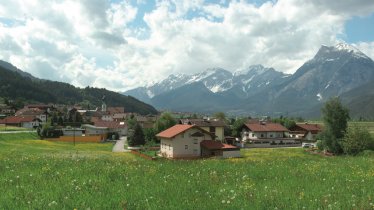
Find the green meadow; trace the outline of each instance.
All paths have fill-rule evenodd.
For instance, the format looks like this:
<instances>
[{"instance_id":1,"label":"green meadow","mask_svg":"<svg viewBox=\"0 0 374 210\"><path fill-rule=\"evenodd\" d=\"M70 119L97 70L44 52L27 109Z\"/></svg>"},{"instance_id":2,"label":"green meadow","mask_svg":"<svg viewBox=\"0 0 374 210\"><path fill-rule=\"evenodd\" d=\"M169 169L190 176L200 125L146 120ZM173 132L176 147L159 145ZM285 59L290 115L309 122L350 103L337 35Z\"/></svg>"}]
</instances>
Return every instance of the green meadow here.
<instances>
[{"instance_id":1,"label":"green meadow","mask_svg":"<svg viewBox=\"0 0 374 210\"><path fill-rule=\"evenodd\" d=\"M6 126L2 124L0 126L0 132L3 131L21 131L32 130L28 128L19 127L11 126Z\"/></svg>"},{"instance_id":2,"label":"green meadow","mask_svg":"<svg viewBox=\"0 0 374 210\"><path fill-rule=\"evenodd\" d=\"M0 209L319 209L374 209L374 153L353 157L342 156L336 157L326 157L309 153L300 148L290 149L256 149L242 150L243 158L235 159L171 160L150 161L129 153L111 153L112 143L97 144L87 143L74 146L70 143L62 143L37 140L35 134L29 133L15 136L0 134Z\"/></svg>"}]
</instances>

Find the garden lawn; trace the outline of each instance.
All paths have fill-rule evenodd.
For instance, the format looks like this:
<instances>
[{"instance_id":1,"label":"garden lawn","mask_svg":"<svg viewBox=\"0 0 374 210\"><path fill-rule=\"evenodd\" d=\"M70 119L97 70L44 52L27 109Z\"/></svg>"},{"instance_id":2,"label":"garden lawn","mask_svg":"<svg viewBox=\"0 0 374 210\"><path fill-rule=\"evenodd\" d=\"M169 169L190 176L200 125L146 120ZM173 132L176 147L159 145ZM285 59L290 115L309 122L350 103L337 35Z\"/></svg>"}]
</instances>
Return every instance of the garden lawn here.
<instances>
[{"instance_id":1,"label":"garden lawn","mask_svg":"<svg viewBox=\"0 0 374 210\"><path fill-rule=\"evenodd\" d=\"M0 140L0 209L163 209L318 209L374 209L374 156L369 153L365 156L353 157L325 157L310 154L301 149L258 149L242 150L243 158L235 159L173 160L164 160L150 161L129 153L110 153L112 144L78 144L74 147L71 143L61 143L38 140L9 140Z\"/></svg>"}]
</instances>

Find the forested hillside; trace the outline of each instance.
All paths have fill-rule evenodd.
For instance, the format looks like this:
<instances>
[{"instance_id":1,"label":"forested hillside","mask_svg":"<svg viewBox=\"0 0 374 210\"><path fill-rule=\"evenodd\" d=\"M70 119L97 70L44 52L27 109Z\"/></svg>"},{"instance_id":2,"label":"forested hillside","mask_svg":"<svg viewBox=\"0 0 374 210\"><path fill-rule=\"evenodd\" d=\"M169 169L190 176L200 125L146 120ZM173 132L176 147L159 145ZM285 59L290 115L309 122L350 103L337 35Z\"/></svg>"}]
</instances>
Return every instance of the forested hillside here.
<instances>
[{"instance_id":1,"label":"forested hillside","mask_svg":"<svg viewBox=\"0 0 374 210\"><path fill-rule=\"evenodd\" d=\"M50 103L69 104L71 105L81 103L89 104L92 106L101 106L101 99L105 94L107 106L123 106L127 112L136 112L142 114L154 114L158 111L153 107L138 100L130 96L126 96L109 90L89 87L83 88L78 88L66 83L43 80L33 80L18 73L0 66L0 97L7 98L28 103Z\"/></svg>"}]
</instances>

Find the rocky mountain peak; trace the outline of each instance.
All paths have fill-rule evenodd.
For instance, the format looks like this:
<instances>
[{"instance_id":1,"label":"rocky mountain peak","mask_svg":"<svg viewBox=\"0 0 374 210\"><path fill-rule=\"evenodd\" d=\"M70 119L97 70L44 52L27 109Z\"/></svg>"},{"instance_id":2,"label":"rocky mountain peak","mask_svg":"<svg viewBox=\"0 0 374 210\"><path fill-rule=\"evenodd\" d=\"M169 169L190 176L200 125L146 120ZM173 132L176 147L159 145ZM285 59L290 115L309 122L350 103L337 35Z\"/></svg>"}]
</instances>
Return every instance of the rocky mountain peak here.
<instances>
[{"instance_id":1,"label":"rocky mountain peak","mask_svg":"<svg viewBox=\"0 0 374 210\"><path fill-rule=\"evenodd\" d=\"M335 59L344 59L345 56L351 56L355 58L362 59L370 59L370 58L360 51L360 50L353 46L345 43L338 43L337 45L333 46L328 46L322 45L321 47L315 56L311 61L332 61Z\"/></svg>"}]
</instances>

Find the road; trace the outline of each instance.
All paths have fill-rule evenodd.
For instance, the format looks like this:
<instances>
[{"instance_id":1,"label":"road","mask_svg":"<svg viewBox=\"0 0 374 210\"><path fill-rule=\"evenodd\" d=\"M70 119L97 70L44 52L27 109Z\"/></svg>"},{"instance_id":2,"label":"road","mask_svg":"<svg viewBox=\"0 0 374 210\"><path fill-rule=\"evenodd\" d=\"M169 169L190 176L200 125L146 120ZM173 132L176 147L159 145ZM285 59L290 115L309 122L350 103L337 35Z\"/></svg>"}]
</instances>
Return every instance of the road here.
<instances>
[{"instance_id":1,"label":"road","mask_svg":"<svg viewBox=\"0 0 374 210\"><path fill-rule=\"evenodd\" d=\"M125 144L127 140L127 137L121 137L120 140L117 140L115 145L113 147L112 152L130 152L130 150L124 149Z\"/></svg>"}]
</instances>

